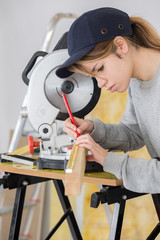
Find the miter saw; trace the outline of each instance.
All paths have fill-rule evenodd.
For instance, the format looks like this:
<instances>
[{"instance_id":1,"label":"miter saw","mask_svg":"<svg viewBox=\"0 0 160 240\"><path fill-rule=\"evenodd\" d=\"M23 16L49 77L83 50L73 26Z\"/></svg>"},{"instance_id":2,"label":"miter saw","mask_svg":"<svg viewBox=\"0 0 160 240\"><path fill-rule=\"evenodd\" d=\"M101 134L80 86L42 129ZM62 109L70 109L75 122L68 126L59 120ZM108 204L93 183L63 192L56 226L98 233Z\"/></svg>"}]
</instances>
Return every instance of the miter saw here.
<instances>
[{"instance_id":1,"label":"miter saw","mask_svg":"<svg viewBox=\"0 0 160 240\"><path fill-rule=\"evenodd\" d=\"M97 85L96 79L84 75L79 73L74 73L69 77L65 79L61 79L55 74L56 70L68 57L67 49L54 49L54 51L50 53L40 51L35 53L26 67L22 75L24 82L28 85L27 104L28 119L34 130L38 133L40 146L39 157L37 161L37 165L39 169L47 168L56 169L64 169L70 156L73 140L64 133L62 129L63 121L69 117L66 107L63 100L62 94L65 93L73 115L82 118L90 112L96 105L99 99L101 90ZM86 170L102 170L102 167L98 164L94 162L87 162ZM30 80L28 77L30 72ZM40 58L39 62L36 60ZM63 37L61 41L65 38Z\"/></svg>"}]
</instances>

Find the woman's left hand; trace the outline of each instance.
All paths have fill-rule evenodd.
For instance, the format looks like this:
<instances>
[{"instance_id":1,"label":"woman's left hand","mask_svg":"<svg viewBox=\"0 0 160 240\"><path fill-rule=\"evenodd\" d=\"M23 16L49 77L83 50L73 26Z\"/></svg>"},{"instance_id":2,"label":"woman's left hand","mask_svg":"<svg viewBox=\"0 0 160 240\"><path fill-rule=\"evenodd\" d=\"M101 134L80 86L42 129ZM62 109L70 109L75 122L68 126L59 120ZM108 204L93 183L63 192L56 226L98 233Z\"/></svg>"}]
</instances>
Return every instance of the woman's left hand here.
<instances>
[{"instance_id":1,"label":"woman's left hand","mask_svg":"<svg viewBox=\"0 0 160 240\"><path fill-rule=\"evenodd\" d=\"M100 146L101 145L97 144L89 134L85 134L80 136L74 141L75 145L80 145L78 146L83 147L89 150L92 154L93 155L88 155L87 158L88 161L94 161L100 163L103 167L104 161L108 153L108 151Z\"/></svg>"}]
</instances>

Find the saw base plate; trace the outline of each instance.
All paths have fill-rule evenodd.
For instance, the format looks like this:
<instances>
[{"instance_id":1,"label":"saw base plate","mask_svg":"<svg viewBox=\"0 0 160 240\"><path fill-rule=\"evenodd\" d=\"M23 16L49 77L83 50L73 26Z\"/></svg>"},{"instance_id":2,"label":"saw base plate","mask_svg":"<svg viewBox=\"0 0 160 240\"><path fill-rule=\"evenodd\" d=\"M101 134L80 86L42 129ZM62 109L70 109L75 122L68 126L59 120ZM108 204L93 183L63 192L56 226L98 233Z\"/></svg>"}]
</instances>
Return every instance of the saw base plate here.
<instances>
[{"instance_id":1,"label":"saw base plate","mask_svg":"<svg viewBox=\"0 0 160 240\"><path fill-rule=\"evenodd\" d=\"M38 169L50 169L59 170L63 170L65 171L68 161L67 159L63 160L54 160L50 159L38 158L37 161L37 165ZM86 162L86 167L85 172L103 172L103 167L99 164L95 162Z\"/></svg>"}]
</instances>

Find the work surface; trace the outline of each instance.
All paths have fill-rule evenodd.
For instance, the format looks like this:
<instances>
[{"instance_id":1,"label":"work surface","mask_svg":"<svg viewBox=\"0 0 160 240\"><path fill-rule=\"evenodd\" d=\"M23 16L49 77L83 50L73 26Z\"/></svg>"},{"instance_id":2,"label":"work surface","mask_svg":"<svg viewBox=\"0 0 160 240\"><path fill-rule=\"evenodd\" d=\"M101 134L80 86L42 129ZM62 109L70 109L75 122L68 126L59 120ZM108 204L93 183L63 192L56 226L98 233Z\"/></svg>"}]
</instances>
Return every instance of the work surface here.
<instances>
[{"instance_id":1,"label":"work surface","mask_svg":"<svg viewBox=\"0 0 160 240\"><path fill-rule=\"evenodd\" d=\"M12 173L28 175L33 176L46 178L53 179L59 179L64 180L65 178L65 172L62 170L57 170L47 169L39 170L36 166L32 166L16 163L8 162L6 163L0 163L0 171ZM90 173L85 173L85 174L83 178L83 182L97 184L108 185L113 186L117 186L122 185L122 181L117 179L114 175L106 172L88 172ZM28 149L27 147L23 147L23 148L17 150L13 152L13 154L22 155L32 157L28 155ZM34 156L32 156L33 158L37 158Z\"/></svg>"}]
</instances>

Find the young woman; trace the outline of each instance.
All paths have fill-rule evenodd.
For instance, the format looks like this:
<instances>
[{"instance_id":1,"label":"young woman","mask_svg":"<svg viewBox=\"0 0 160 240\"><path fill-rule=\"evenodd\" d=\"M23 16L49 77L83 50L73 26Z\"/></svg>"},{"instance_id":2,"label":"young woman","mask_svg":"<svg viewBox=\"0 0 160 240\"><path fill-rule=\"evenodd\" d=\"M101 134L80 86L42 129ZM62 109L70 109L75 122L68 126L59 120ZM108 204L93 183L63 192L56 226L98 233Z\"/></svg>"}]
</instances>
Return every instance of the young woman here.
<instances>
[{"instance_id":1,"label":"young woman","mask_svg":"<svg viewBox=\"0 0 160 240\"><path fill-rule=\"evenodd\" d=\"M122 93L128 89L128 95L126 107L126 111L122 120L119 124L112 124L104 123L97 119L85 120L75 118L77 129L68 118L64 123L64 131L71 137L76 138L76 129L80 133L80 137L76 139L75 144L86 148L91 151L92 155L88 156L88 161L95 161L99 163L103 166L104 171L113 173L118 179L122 179L126 188L137 192L156 193L160 193L160 163L159 159L160 155L160 37L152 27L144 19L137 17L130 17L125 13L117 9L111 8L102 8L83 13L72 25L69 31L68 42L68 50L70 57L57 71L58 77L66 77L70 75L74 72L80 72L87 75L95 77L100 88L106 88L106 91ZM152 159L130 158L126 151L139 149L144 146L145 144ZM116 154L113 150L121 150L125 154Z\"/></svg>"}]
</instances>

